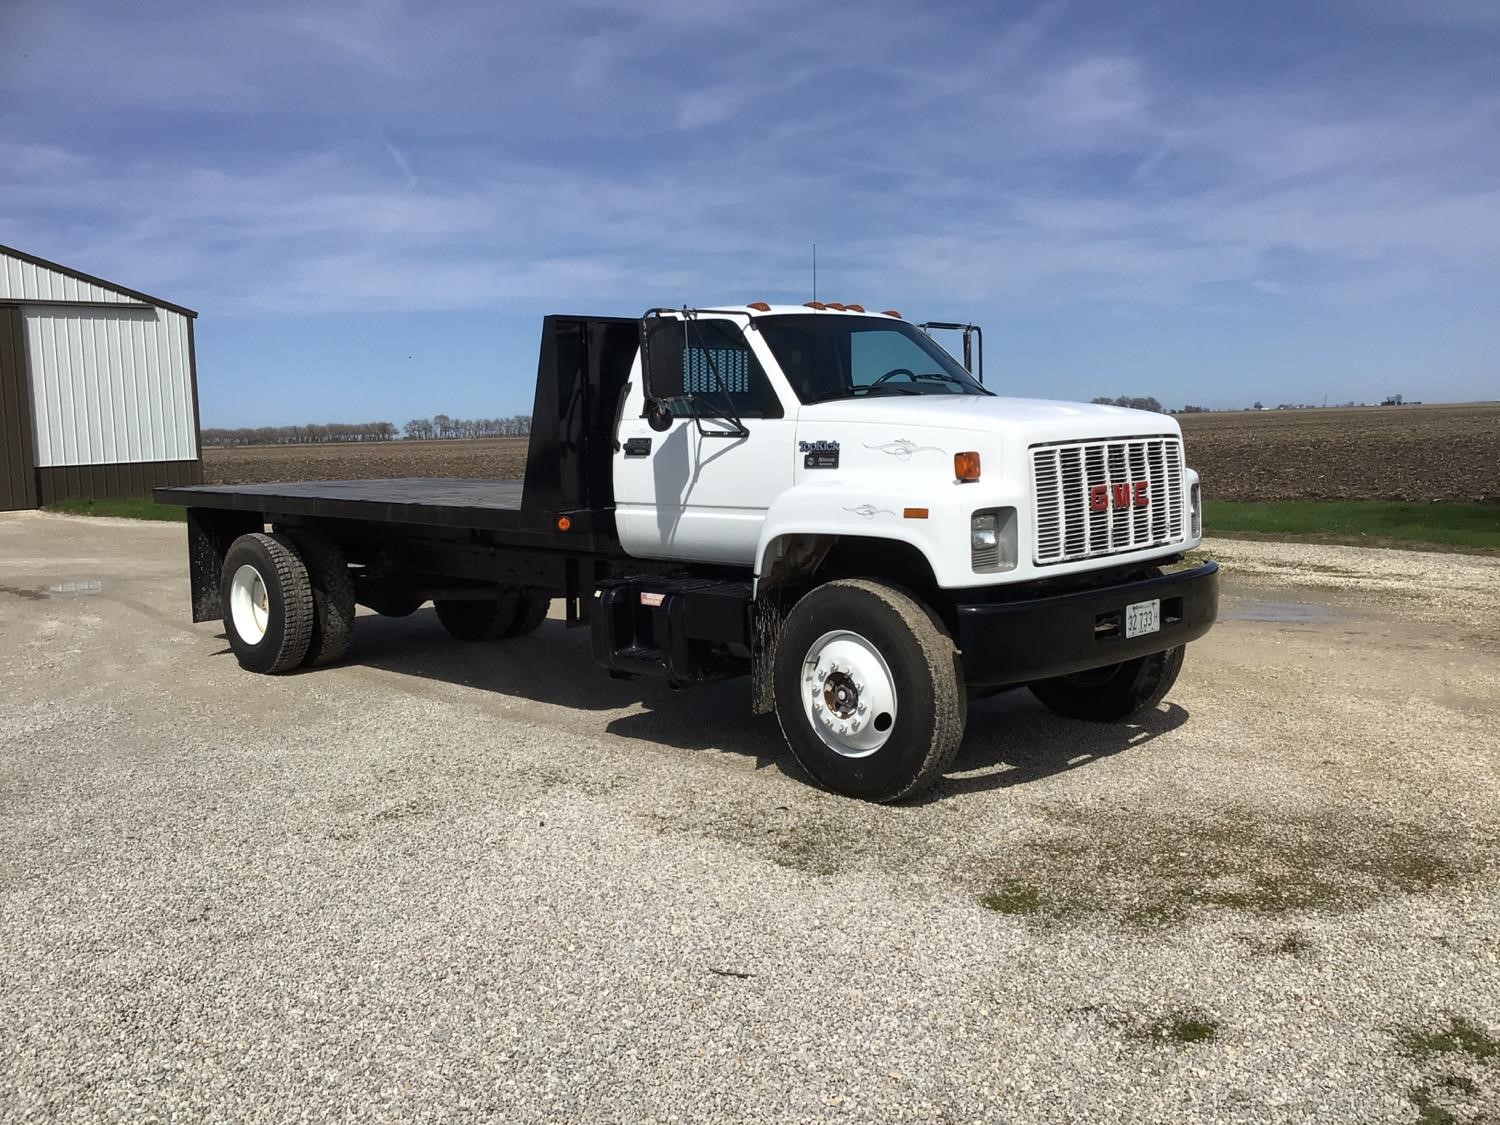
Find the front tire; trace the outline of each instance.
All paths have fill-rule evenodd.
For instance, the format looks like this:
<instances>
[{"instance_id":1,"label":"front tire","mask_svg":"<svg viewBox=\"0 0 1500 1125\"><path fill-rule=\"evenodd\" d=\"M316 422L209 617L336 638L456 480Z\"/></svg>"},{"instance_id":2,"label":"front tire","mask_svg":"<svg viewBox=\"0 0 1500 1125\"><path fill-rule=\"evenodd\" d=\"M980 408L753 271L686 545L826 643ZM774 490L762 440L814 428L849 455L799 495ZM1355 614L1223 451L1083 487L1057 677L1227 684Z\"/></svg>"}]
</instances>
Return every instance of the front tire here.
<instances>
[{"instance_id":1,"label":"front tire","mask_svg":"<svg viewBox=\"0 0 1500 1125\"><path fill-rule=\"evenodd\" d=\"M237 538L226 553L221 575L221 603L224 607L223 623L229 644L242 668L264 674L279 674L295 668L304 660L311 642L314 619L314 599L306 568L290 540L280 534L248 533Z\"/></svg>"},{"instance_id":2,"label":"front tire","mask_svg":"<svg viewBox=\"0 0 1500 1125\"><path fill-rule=\"evenodd\" d=\"M934 783L955 756L964 731L967 703L958 652L943 625L930 610L902 591L874 580L850 579L828 583L807 594L790 611L779 643L774 671L776 711L783 733L797 761L819 784L844 795L877 802L890 802L914 795Z\"/></svg>"},{"instance_id":3,"label":"front tire","mask_svg":"<svg viewBox=\"0 0 1500 1125\"><path fill-rule=\"evenodd\" d=\"M1056 713L1065 717L1098 722L1116 722L1157 706L1175 684L1184 660L1185 646L1178 647L1103 668L1031 683L1028 688L1036 698Z\"/></svg>"}]
</instances>

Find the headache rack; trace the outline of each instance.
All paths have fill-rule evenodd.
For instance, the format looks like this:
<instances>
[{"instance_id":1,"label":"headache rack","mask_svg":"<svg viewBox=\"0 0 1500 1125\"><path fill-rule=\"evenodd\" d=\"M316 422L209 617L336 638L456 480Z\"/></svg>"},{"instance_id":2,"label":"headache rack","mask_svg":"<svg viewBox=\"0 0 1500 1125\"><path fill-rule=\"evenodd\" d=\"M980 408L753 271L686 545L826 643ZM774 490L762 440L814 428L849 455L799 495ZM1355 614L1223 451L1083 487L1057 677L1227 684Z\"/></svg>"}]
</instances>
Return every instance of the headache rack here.
<instances>
[{"instance_id":1,"label":"headache rack","mask_svg":"<svg viewBox=\"0 0 1500 1125\"><path fill-rule=\"evenodd\" d=\"M1034 504L1034 562L1041 567L1167 546L1186 540L1182 441L1174 436L1161 435L1047 444L1031 448Z\"/></svg>"}]
</instances>

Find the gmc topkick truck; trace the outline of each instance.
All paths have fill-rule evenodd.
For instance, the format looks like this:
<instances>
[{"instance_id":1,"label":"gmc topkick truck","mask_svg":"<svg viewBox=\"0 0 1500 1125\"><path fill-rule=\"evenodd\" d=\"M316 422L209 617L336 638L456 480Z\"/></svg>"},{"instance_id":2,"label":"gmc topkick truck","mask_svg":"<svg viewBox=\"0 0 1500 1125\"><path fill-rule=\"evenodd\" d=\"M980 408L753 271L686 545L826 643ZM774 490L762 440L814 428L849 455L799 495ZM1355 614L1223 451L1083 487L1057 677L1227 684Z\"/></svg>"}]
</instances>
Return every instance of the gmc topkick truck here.
<instances>
[{"instance_id":1,"label":"gmc topkick truck","mask_svg":"<svg viewBox=\"0 0 1500 1125\"><path fill-rule=\"evenodd\" d=\"M739 307L653 310L640 319L556 316L545 318L524 481L407 479L157 489L157 500L186 505L193 621L221 620L241 666L270 675L341 659L360 604L384 615L406 616L430 600L447 632L461 641L499 641L535 631L555 598L565 599L568 626L590 626L593 659L614 677L658 677L680 687L748 674L755 711L775 710L791 752L816 782L847 796L891 802L929 787L952 761L964 733L969 695L1022 686L1053 711L1078 720L1117 721L1159 704L1178 677L1186 643L1205 634L1217 616L1216 564L1162 571L1201 539L1199 478L1185 466L1179 424L1154 412L996 396L923 330L894 312L868 313L858 305L771 306L760 302Z\"/></svg>"}]
</instances>

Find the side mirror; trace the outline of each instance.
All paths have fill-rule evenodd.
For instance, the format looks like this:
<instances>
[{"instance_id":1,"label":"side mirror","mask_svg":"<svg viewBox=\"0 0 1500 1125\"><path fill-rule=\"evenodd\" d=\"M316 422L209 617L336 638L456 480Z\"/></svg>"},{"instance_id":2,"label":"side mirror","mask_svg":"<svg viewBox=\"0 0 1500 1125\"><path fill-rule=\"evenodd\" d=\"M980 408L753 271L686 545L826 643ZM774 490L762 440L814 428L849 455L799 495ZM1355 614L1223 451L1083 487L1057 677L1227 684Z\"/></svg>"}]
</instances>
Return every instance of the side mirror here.
<instances>
[{"instance_id":1,"label":"side mirror","mask_svg":"<svg viewBox=\"0 0 1500 1125\"><path fill-rule=\"evenodd\" d=\"M671 428L673 421L673 416L663 403L656 399L648 399L645 405L648 424L653 431L663 432Z\"/></svg>"},{"instance_id":2,"label":"side mirror","mask_svg":"<svg viewBox=\"0 0 1500 1125\"><path fill-rule=\"evenodd\" d=\"M663 316L651 316L641 320L640 343L643 361L644 390L648 400L670 399L683 396L687 390L684 384L684 323L674 318Z\"/></svg>"}]
</instances>

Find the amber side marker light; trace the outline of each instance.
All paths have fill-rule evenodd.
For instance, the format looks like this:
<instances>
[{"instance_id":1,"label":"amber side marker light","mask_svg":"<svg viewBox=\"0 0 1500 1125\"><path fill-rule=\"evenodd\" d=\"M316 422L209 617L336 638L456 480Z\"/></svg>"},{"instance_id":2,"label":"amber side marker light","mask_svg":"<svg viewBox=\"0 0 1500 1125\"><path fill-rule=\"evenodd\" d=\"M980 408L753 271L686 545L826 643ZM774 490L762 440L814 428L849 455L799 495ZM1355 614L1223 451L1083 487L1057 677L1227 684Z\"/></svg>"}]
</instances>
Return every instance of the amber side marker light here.
<instances>
[{"instance_id":1,"label":"amber side marker light","mask_svg":"<svg viewBox=\"0 0 1500 1125\"><path fill-rule=\"evenodd\" d=\"M903 517L909 519L922 519L924 520L929 518L929 509L925 507L908 507L903 509Z\"/></svg>"},{"instance_id":2,"label":"amber side marker light","mask_svg":"<svg viewBox=\"0 0 1500 1125\"><path fill-rule=\"evenodd\" d=\"M557 517L556 522L556 527L559 532L566 532L570 530L572 526L572 519L566 515Z\"/></svg>"},{"instance_id":3,"label":"amber side marker light","mask_svg":"<svg viewBox=\"0 0 1500 1125\"><path fill-rule=\"evenodd\" d=\"M954 471L956 479L961 482L977 482L980 478L981 466L979 452L967 451L954 454Z\"/></svg>"}]
</instances>

